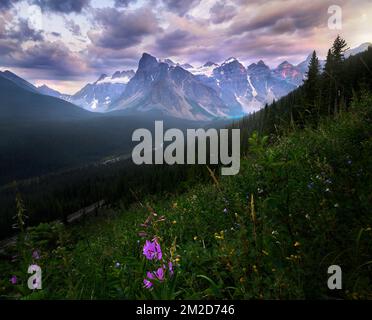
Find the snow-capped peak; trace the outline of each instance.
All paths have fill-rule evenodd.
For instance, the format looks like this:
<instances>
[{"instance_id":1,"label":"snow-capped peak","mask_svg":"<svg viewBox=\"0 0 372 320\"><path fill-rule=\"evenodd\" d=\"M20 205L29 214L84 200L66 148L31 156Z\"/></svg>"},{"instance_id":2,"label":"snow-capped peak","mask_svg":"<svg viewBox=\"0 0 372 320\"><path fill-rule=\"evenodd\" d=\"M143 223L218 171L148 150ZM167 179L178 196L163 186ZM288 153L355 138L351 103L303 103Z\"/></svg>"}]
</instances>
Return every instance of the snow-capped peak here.
<instances>
[{"instance_id":1,"label":"snow-capped peak","mask_svg":"<svg viewBox=\"0 0 372 320\"><path fill-rule=\"evenodd\" d=\"M107 83L114 84L127 84L134 75L134 71L132 70L128 70L130 71L125 71L119 72L121 71L116 71L111 77L106 75L106 74L101 75L99 79L94 83L98 85Z\"/></svg>"},{"instance_id":2,"label":"snow-capped peak","mask_svg":"<svg viewBox=\"0 0 372 320\"><path fill-rule=\"evenodd\" d=\"M97 82L96 84L102 84L106 83L117 84L126 84L130 81L130 77L126 76L118 78L113 78L107 77Z\"/></svg>"},{"instance_id":3,"label":"snow-capped peak","mask_svg":"<svg viewBox=\"0 0 372 320\"><path fill-rule=\"evenodd\" d=\"M212 66L216 67L219 65L211 61L209 61L207 62L202 66L205 67L211 67Z\"/></svg>"},{"instance_id":4,"label":"snow-capped peak","mask_svg":"<svg viewBox=\"0 0 372 320\"><path fill-rule=\"evenodd\" d=\"M102 75L98 78L97 82L101 81L109 76L106 75L108 74L100 74Z\"/></svg>"},{"instance_id":5,"label":"snow-capped peak","mask_svg":"<svg viewBox=\"0 0 372 320\"><path fill-rule=\"evenodd\" d=\"M195 68L191 65L192 64L186 63L181 65L182 68L187 70Z\"/></svg>"},{"instance_id":6,"label":"snow-capped peak","mask_svg":"<svg viewBox=\"0 0 372 320\"><path fill-rule=\"evenodd\" d=\"M218 67L218 65L214 63L210 63L211 62L204 64L204 65L197 68L191 68L187 69L189 72L195 75L200 75L208 77L212 77L213 75L213 70Z\"/></svg>"},{"instance_id":7,"label":"snow-capped peak","mask_svg":"<svg viewBox=\"0 0 372 320\"><path fill-rule=\"evenodd\" d=\"M229 58L223 62L223 65L232 63L233 62L238 61L235 57L231 57Z\"/></svg>"},{"instance_id":8,"label":"snow-capped peak","mask_svg":"<svg viewBox=\"0 0 372 320\"><path fill-rule=\"evenodd\" d=\"M167 58L163 60L160 59L159 61L162 63L165 63L169 65L170 67L174 67L180 64L176 63L170 59L168 58Z\"/></svg>"}]
</instances>

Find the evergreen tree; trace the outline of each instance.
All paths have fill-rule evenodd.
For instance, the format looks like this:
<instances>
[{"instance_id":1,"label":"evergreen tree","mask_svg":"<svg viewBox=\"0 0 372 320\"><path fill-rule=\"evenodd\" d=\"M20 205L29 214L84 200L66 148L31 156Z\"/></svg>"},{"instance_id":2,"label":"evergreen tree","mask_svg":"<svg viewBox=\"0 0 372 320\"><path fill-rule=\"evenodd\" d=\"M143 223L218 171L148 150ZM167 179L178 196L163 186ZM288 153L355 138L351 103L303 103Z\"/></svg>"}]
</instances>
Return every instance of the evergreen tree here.
<instances>
[{"instance_id":1,"label":"evergreen tree","mask_svg":"<svg viewBox=\"0 0 372 320\"><path fill-rule=\"evenodd\" d=\"M268 125L269 117L269 107L268 103L266 103L263 109L263 111L262 124L260 129L260 133L264 132Z\"/></svg>"},{"instance_id":2,"label":"evergreen tree","mask_svg":"<svg viewBox=\"0 0 372 320\"><path fill-rule=\"evenodd\" d=\"M332 68L334 92L334 113L338 112L343 99L344 84L343 73L342 67L343 69L344 54L347 49L347 42L338 35L334 41L331 51L332 57Z\"/></svg>"},{"instance_id":3,"label":"evergreen tree","mask_svg":"<svg viewBox=\"0 0 372 320\"><path fill-rule=\"evenodd\" d=\"M312 57L310 61L309 68L307 74L307 79L304 84L305 90L305 95L304 99L307 110L306 111L310 113L310 117L314 120L318 119L319 109L318 111L319 103L319 96L320 80L319 61L315 51L313 51Z\"/></svg>"},{"instance_id":4,"label":"evergreen tree","mask_svg":"<svg viewBox=\"0 0 372 320\"><path fill-rule=\"evenodd\" d=\"M344 54L346 50L348 50L346 41L343 39L338 35L334 41L333 45L331 50L335 67L341 65L344 60Z\"/></svg>"},{"instance_id":5,"label":"evergreen tree","mask_svg":"<svg viewBox=\"0 0 372 320\"><path fill-rule=\"evenodd\" d=\"M331 109L332 103L334 100L334 90L333 92L334 84L334 77L333 73L334 67L333 57L331 49L329 49L327 55L326 62L324 67L323 74L322 96L326 110L321 111L321 113L329 115L331 115Z\"/></svg>"}]
</instances>

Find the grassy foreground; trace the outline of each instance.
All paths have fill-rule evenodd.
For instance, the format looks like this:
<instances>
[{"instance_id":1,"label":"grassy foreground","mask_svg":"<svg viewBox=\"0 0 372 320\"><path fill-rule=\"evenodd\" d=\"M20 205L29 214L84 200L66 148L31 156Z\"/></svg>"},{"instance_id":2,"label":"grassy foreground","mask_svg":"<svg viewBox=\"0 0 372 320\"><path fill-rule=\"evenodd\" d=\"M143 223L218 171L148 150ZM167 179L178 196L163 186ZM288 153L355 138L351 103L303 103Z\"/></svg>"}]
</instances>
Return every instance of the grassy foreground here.
<instances>
[{"instance_id":1,"label":"grassy foreground","mask_svg":"<svg viewBox=\"0 0 372 320\"><path fill-rule=\"evenodd\" d=\"M179 195L166 195L141 199L129 209L115 209L102 216L68 228L58 223L42 224L19 236L17 249L9 254L13 259L0 261L0 298L43 299L261 299L302 299L309 298L324 299L331 298L372 299L372 176L371 98L366 97L353 105L350 112L342 114L331 120L326 119L315 129L296 130L268 145L268 138L254 135L250 138L250 152L248 157L242 159L239 176L219 177L211 173L211 184L192 187L187 193ZM32 262L42 267L43 289L32 291L27 288L27 268ZM328 267L335 264L342 267L343 290L328 290ZM162 249L162 260L147 260L143 253L144 242L156 237ZM165 272L163 281L151 279L152 289L143 288L147 271L157 271L160 267ZM173 265L170 271L169 262Z\"/></svg>"}]
</instances>

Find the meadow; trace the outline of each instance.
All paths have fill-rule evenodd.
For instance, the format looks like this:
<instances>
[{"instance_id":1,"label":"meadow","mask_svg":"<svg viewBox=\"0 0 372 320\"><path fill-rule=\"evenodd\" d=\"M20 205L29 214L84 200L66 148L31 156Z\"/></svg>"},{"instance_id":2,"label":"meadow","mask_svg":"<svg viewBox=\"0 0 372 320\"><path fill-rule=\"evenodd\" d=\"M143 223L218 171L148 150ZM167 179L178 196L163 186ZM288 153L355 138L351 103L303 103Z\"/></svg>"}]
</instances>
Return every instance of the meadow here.
<instances>
[{"instance_id":1,"label":"meadow","mask_svg":"<svg viewBox=\"0 0 372 320\"><path fill-rule=\"evenodd\" d=\"M119 203L97 216L69 227L57 222L43 223L27 229L23 228L23 218L27 211L20 193L17 197L17 222L20 229L16 246L4 254L0 262L0 298L5 299L372 299L372 223L371 206L372 196L371 171L372 142L371 138L372 96L365 93L351 102L348 112L340 112L332 117L323 117L317 126L308 125L301 129L293 128L286 133L273 137L255 132L248 138L249 152L241 158L240 173L236 176L218 176L218 170L204 166L210 177L209 182L192 185L184 192L165 192L144 197L132 190L136 200L129 208ZM329 290L327 286L329 265L338 265L342 268L343 290ZM38 264L42 270L42 290L30 290L27 286L29 264Z\"/></svg>"}]
</instances>

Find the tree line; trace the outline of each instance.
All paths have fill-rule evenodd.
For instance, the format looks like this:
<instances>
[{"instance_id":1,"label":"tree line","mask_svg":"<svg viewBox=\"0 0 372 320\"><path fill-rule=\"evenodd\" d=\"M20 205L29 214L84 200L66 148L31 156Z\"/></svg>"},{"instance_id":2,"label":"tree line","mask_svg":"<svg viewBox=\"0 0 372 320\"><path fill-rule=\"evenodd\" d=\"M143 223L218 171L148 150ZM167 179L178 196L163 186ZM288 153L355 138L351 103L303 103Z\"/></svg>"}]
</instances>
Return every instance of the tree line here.
<instances>
[{"instance_id":1,"label":"tree line","mask_svg":"<svg viewBox=\"0 0 372 320\"><path fill-rule=\"evenodd\" d=\"M339 113L348 111L351 101L359 95L363 90L372 91L372 49L370 46L367 51L345 58L345 53L348 48L346 41L338 35L328 52L326 60L322 70L320 64L316 51L313 51L306 75L306 78L301 86L284 97L270 104L266 104L264 108L234 123L232 127L241 129L242 148L247 153L249 136L255 131L259 133L270 135L273 137L281 132L309 126L317 127L320 119L327 117L336 117Z\"/></svg>"}]
</instances>

